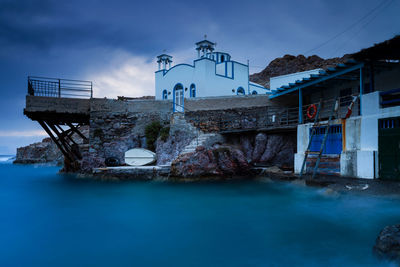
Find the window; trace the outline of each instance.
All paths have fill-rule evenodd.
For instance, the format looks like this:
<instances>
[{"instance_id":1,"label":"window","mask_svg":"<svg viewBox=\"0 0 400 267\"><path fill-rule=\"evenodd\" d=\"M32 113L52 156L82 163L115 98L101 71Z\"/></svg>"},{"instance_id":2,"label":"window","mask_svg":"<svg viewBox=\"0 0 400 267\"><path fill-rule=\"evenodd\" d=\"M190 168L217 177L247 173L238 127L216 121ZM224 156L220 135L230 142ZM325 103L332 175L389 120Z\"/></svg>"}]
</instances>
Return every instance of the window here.
<instances>
[{"instance_id":1,"label":"window","mask_svg":"<svg viewBox=\"0 0 400 267\"><path fill-rule=\"evenodd\" d=\"M252 93L252 95L257 95L258 94L256 90L253 90Z\"/></svg>"},{"instance_id":2,"label":"window","mask_svg":"<svg viewBox=\"0 0 400 267\"><path fill-rule=\"evenodd\" d=\"M224 58L225 59L223 54L222 56L221 54L221 62L224 62Z\"/></svg>"},{"instance_id":3,"label":"window","mask_svg":"<svg viewBox=\"0 0 400 267\"><path fill-rule=\"evenodd\" d=\"M168 96L167 90L163 90L162 95L162 99L165 100L167 99L167 94Z\"/></svg>"},{"instance_id":4,"label":"window","mask_svg":"<svg viewBox=\"0 0 400 267\"><path fill-rule=\"evenodd\" d=\"M244 90L242 87L239 87L237 90L237 95L245 95L245 91Z\"/></svg>"},{"instance_id":5,"label":"window","mask_svg":"<svg viewBox=\"0 0 400 267\"><path fill-rule=\"evenodd\" d=\"M194 97L192 98L196 97L196 88L194 84L191 84L190 87L190 97Z\"/></svg>"}]
</instances>

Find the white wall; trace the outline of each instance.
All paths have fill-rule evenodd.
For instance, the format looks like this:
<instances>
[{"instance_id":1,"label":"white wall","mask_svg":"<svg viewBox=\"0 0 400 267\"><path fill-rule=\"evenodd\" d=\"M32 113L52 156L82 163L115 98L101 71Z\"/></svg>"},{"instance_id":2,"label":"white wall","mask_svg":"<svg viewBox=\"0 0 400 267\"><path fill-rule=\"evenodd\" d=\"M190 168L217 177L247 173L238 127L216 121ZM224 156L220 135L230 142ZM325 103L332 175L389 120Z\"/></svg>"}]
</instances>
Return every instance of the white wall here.
<instances>
[{"instance_id":1,"label":"white wall","mask_svg":"<svg viewBox=\"0 0 400 267\"><path fill-rule=\"evenodd\" d=\"M300 80L304 78L309 78L311 74L318 74L321 69L316 69L302 72L298 72L290 74L278 76L270 78L270 88L271 90L275 90L280 87L284 85L288 85L289 83L293 83L297 80Z\"/></svg>"},{"instance_id":2,"label":"white wall","mask_svg":"<svg viewBox=\"0 0 400 267\"><path fill-rule=\"evenodd\" d=\"M190 86L193 82L196 87L196 97L232 96L233 95L237 95L237 90L240 86L244 89L246 94L248 94L249 87L248 66L237 62L232 61L216 64L216 62L207 58L202 58L194 61L194 66L186 64L180 64L175 66L168 70L163 70L155 72L155 95L157 100L161 100L163 90L165 89L170 93L167 99L173 100L173 89L177 83L181 83L185 89L184 95L185 99L190 97ZM252 89L257 91L260 94L264 94L268 91L260 86L251 85Z\"/></svg>"}]
</instances>

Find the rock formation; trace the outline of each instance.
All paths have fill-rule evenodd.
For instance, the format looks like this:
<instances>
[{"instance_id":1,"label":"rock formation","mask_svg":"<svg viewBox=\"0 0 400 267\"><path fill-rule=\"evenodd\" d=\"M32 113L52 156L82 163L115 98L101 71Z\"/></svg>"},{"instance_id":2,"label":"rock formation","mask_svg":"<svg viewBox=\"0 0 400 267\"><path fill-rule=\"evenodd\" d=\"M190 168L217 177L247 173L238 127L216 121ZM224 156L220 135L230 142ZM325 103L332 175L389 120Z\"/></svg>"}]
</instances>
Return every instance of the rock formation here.
<instances>
[{"instance_id":1,"label":"rock formation","mask_svg":"<svg viewBox=\"0 0 400 267\"><path fill-rule=\"evenodd\" d=\"M376 240L374 248L374 252L380 257L386 258L392 260L394 260L400 263L400 224L396 225L387 226L382 230Z\"/></svg>"},{"instance_id":2,"label":"rock formation","mask_svg":"<svg viewBox=\"0 0 400 267\"><path fill-rule=\"evenodd\" d=\"M273 134L258 133L256 136L248 135L244 135L240 137L240 143L241 149L246 156L247 161L255 165L276 166L289 169L293 168L293 162L296 145L295 136L291 135Z\"/></svg>"},{"instance_id":3,"label":"rock formation","mask_svg":"<svg viewBox=\"0 0 400 267\"><path fill-rule=\"evenodd\" d=\"M298 72L310 70L320 68L325 69L329 67L335 66L336 64L343 63L349 59L350 59L350 55L344 55L343 57L339 58L323 59L316 55L314 55L307 57L303 55L294 56L292 55L285 55L284 57L273 59L265 69L258 73L253 74L249 76L250 81L263 85L269 89L269 79L272 77Z\"/></svg>"},{"instance_id":4,"label":"rock formation","mask_svg":"<svg viewBox=\"0 0 400 267\"><path fill-rule=\"evenodd\" d=\"M26 164L43 163L53 163L59 165L63 164L63 155L57 147L55 143L49 138L45 138L40 142L34 143L24 147L17 148L17 152L16 157L14 163Z\"/></svg>"},{"instance_id":5,"label":"rock formation","mask_svg":"<svg viewBox=\"0 0 400 267\"><path fill-rule=\"evenodd\" d=\"M255 165L274 166L285 169L293 169L295 146L294 136L290 135L272 134L259 133L255 135L242 135L235 140L230 140L223 144L214 144L209 147L199 146L195 152L182 154L177 157L171 164L171 176L190 178L195 177L212 176L227 177L248 175L251 167Z\"/></svg>"},{"instance_id":6,"label":"rock formation","mask_svg":"<svg viewBox=\"0 0 400 267\"><path fill-rule=\"evenodd\" d=\"M175 131L173 135L169 136L167 140L163 141L160 137L157 141L156 146L157 161L157 165L166 165L171 163L173 159L177 158L179 154L191 141L195 137L193 134L191 135L184 131Z\"/></svg>"},{"instance_id":7,"label":"rock formation","mask_svg":"<svg viewBox=\"0 0 400 267\"><path fill-rule=\"evenodd\" d=\"M16 160L12 163L25 164L46 163L50 163L59 165L63 165L64 158L61 152L53 141L49 137L44 139L40 142L34 143L24 147L17 148ZM82 144L83 142L81 138L77 135L75 133L72 137L77 144ZM87 126L85 126L80 128L80 130L85 136L89 136L89 130Z\"/></svg>"},{"instance_id":8,"label":"rock formation","mask_svg":"<svg viewBox=\"0 0 400 267\"><path fill-rule=\"evenodd\" d=\"M214 176L223 177L229 177L239 175L248 175L250 167L242 151L238 148L231 146L221 145L217 145L209 149L202 146L198 147L195 152L188 153L180 155L177 159L172 162L171 169L171 174L172 176L188 178L209 176L214 177Z\"/></svg>"}]
</instances>

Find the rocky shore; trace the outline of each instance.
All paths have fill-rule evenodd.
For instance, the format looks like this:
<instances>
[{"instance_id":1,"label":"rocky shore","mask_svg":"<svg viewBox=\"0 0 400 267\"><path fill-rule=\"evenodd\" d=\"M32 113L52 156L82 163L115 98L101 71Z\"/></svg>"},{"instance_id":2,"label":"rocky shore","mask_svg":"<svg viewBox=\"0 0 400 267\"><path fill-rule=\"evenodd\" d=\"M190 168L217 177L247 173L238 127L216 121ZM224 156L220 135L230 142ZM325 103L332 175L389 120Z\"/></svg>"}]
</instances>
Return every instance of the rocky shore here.
<instances>
[{"instance_id":1,"label":"rocky shore","mask_svg":"<svg viewBox=\"0 0 400 267\"><path fill-rule=\"evenodd\" d=\"M61 165L63 164L64 157L53 141L49 138L45 138L40 142L34 143L24 147L17 148L16 158L13 163L18 164L26 164L47 163Z\"/></svg>"},{"instance_id":2,"label":"rocky shore","mask_svg":"<svg viewBox=\"0 0 400 267\"><path fill-rule=\"evenodd\" d=\"M17 148L16 159L12 162L15 164L32 164L43 163L59 165L63 165L64 161L64 158L61 152L58 148L56 144L52 141L50 137L46 137L40 142L34 143L24 147ZM75 134L72 135L73 140L79 144L82 144L83 142L82 138ZM89 129L87 126L79 128L85 136L89 136Z\"/></svg>"}]
</instances>

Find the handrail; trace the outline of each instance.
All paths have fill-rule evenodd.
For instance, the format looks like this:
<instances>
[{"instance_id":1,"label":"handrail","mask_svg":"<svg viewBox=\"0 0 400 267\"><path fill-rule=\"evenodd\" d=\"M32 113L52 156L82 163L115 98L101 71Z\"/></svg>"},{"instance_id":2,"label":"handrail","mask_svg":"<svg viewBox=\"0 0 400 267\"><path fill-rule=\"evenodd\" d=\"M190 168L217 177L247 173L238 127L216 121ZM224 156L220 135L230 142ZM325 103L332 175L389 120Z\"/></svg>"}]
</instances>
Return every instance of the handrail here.
<instances>
[{"instance_id":1,"label":"handrail","mask_svg":"<svg viewBox=\"0 0 400 267\"><path fill-rule=\"evenodd\" d=\"M28 76L28 95L38 96L53 97L62 98L60 97L69 98L93 98L93 84L91 81L75 80L66 79L52 78L33 76Z\"/></svg>"},{"instance_id":2,"label":"handrail","mask_svg":"<svg viewBox=\"0 0 400 267\"><path fill-rule=\"evenodd\" d=\"M195 113L191 120L199 127L201 122L212 129L216 125L220 131L254 130L265 129L272 129L282 127L293 127L299 125L299 116L298 107L289 107L268 106L260 107L254 110L249 109L242 113L231 112L233 114L225 113L220 116L213 119L206 119L196 118ZM337 115L337 118L344 118L348 112L348 108L353 96L348 96L340 97L339 107ZM320 118L323 119L327 116L331 108L335 103L334 99L327 99L329 100L322 101L320 114ZM305 116L307 108L312 104L302 106L302 114L304 118L303 122L304 124L312 121ZM358 105L353 107L353 114L358 116ZM193 111L184 108L185 111Z\"/></svg>"}]
</instances>

